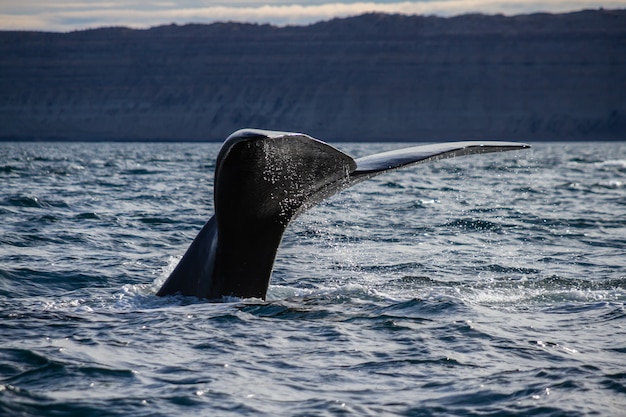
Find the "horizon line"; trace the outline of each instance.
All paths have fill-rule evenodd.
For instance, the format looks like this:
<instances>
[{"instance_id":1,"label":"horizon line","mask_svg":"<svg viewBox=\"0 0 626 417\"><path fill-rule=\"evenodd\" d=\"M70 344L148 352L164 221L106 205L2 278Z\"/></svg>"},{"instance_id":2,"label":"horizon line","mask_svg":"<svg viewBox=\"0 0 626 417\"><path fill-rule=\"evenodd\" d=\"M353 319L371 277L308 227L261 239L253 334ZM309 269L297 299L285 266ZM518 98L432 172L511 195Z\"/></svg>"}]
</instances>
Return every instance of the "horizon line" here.
<instances>
[{"instance_id":1,"label":"horizon line","mask_svg":"<svg viewBox=\"0 0 626 417\"><path fill-rule=\"evenodd\" d=\"M206 21L208 22L197 21L158 23L148 26L134 26L118 24L84 27L74 29L58 30L30 29L0 29L0 32L29 32L52 33L71 33L109 29L148 30L167 27L203 26L235 24L261 27L266 26L277 28L305 28L332 21L339 20L344 20L373 15L393 16L416 17L441 19L445 20L471 16L500 17L511 18L527 16L544 15L550 15L554 16L565 15L588 12L599 12L603 11L610 12L626 11L626 7L622 8L613 8L597 7L595 8L585 8L561 12L535 11L524 13L518 13L508 14L500 12L491 13L481 12L467 12L451 15L443 15L424 13L412 13L390 12L371 11L350 15L333 17L310 22L280 24L269 22L262 22L238 20L234 19L226 20Z\"/></svg>"},{"instance_id":2,"label":"horizon line","mask_svg":"<svg viewBox=\"0 0 626 417\"><path fill-rule=\"evenodd\" d=\"M425 2L402 1L389 3L364 2L348 3L329 3L310 5L295 4L279 5L266 5L258 7L214 6L183 8L177 9L158 6L130 9L115 6L85 7L79 3L75 6L61 6L39 9L33 9L28 6L16 6L6 11L0 7L0 31L11 31L69 32L107 27L126 27L132 29L147 29L160 26L193 24L238 23L269 25L276 27L307 26L336 19L355 17L370 13L395 14L410 16L432 16L444 18L473 14L513 16L536 14L556 14L573 13L588 10L626 10L626 0L608 0L600 2L589 0L556 0L540 2L512 2L504 0L433 0Z\"/></svg>"}]
</instances>

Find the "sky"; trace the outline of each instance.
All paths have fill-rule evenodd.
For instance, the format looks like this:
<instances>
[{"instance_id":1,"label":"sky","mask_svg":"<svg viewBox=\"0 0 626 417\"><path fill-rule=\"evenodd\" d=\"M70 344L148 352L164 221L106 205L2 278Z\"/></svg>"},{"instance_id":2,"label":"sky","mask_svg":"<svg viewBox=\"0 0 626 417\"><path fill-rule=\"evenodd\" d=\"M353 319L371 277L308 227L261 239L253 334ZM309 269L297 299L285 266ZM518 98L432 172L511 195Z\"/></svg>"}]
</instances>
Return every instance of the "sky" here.
<instances>
[{"instance_id":1,"label":"sky","mask_svg":"<svg viewBox=\"0 0 626 417\"><path fill-rule=\"evenodd\" d=\"M233 1L215 0L186 0L180 1L158 0L149 2L133 0L0 0L0 30L34 30L63 32L82 29L112 26L125 26L135 28L146 28L165 24L208 23L219 21L229 21L272 24L280 26L289 25L303 25L334 18L351 16L373 12L451 16L469 13L500 14L510 15L543 12L566 12L587 9L626 9L626 0L424 0L414 1L380 0L368 1L332 0L268 0L264 1L246 0Z\"/></svg>"}]
</instances>

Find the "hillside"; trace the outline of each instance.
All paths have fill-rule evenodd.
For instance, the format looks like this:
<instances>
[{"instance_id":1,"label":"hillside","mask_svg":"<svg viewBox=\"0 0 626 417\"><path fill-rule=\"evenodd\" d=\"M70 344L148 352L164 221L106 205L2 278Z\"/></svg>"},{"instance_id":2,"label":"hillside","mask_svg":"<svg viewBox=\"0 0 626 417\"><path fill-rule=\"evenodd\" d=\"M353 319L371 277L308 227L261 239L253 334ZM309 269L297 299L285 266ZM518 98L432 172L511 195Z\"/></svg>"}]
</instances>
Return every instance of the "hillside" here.
<instances>
[{"instance_id":1,"label":"hillside","mask_svg":"<svg viewBox=\"0 0 626 417\"><path fill-rule=\"evenodd\" d=\"M509 17L468 15L450 18L373 14L324 22L308 26L286 27L233 23L156 27L151 29L105 28L67 33L0 32L0 139L129 140L220 140L241 127L302 131L326 140L435 140L480 139L562 140L626 140L626 11L598 10L556 15L540 14Z\"/></svg>"}]
</instances>

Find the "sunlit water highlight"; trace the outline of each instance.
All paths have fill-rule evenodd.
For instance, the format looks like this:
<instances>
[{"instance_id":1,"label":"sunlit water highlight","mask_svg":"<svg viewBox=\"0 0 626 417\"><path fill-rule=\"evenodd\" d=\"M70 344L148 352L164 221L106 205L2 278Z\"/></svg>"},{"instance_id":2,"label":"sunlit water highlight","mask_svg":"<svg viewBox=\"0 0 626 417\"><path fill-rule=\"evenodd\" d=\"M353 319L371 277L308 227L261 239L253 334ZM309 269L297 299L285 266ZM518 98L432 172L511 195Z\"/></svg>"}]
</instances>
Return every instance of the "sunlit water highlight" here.
<instances>
[{"instance_id":1,"label":"sunlit water highlight","mask_svg":"<svg viewBox=\"0 0 626 417\"><path fill-rule=\"evenodd\" d=\"M537 143L531 151L467 157L418 166L370 180L342 193L297 219L288 229L280 249L267 300L235 300L217 305L186 297L157 298L154 294L212 212L212 177L219 144L0 143L0 415L85 416L282 415L621 415L626 407L626 143ZM387 144L343 144L338 146L356 157L403 146Z\"/></svg>"}]
</instances>

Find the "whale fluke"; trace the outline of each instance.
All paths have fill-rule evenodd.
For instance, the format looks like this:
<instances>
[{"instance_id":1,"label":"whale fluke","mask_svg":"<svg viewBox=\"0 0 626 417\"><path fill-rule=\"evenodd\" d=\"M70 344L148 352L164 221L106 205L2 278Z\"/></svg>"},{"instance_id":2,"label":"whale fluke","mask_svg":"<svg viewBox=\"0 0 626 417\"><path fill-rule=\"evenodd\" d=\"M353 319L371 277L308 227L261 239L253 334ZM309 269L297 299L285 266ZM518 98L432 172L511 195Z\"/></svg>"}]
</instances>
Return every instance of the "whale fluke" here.
<instances>
[{"instance_id":1,"label":"whale fluke","mask_svg":"<svg viewBox=\"0 0 626 417\"><path fill-rule=\"evenodd\" d=\"M217 157L214 187L215 214L204 226L174 270L158 292L157 296L179 294L221 301L222 297L265 298L278 248L287 225L302 212L332 195L361 181L392 170L428 161L464 155L530 148L529 145L511 142L455 142L411 147L355 159L328 144L304 134L245 129L234 133L226 139Z\"/></svg>"}]
</instances>

